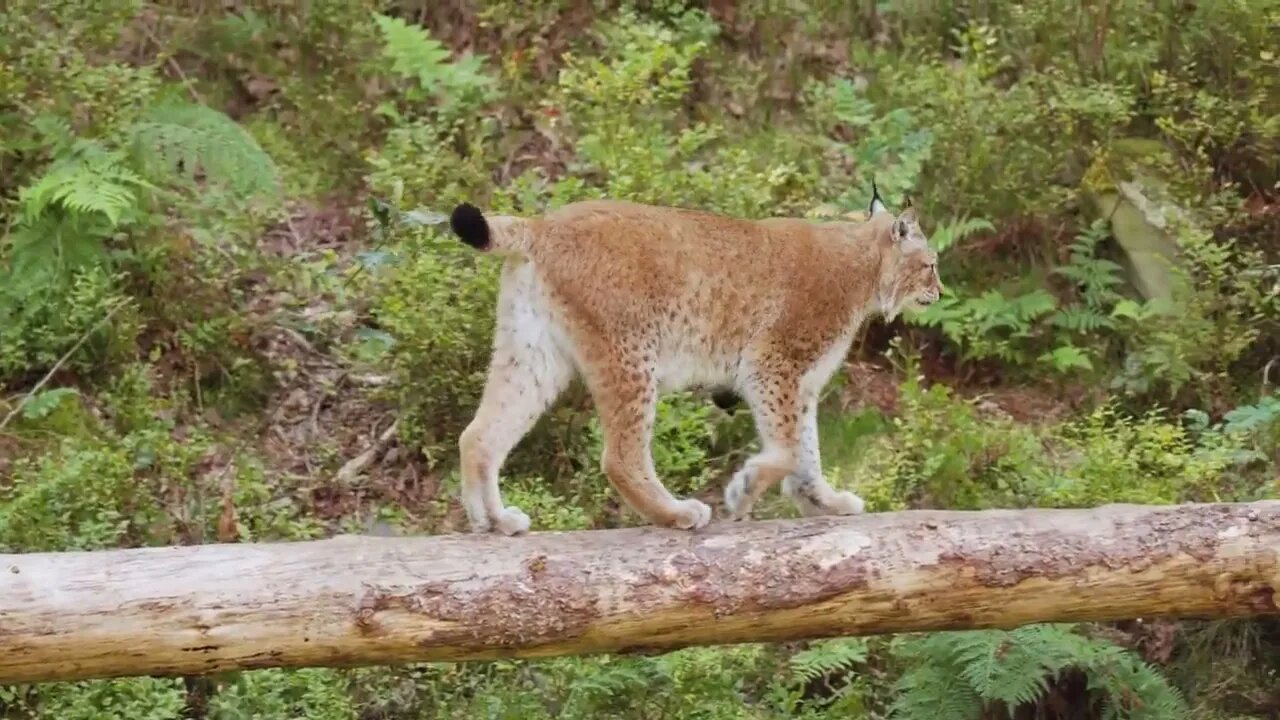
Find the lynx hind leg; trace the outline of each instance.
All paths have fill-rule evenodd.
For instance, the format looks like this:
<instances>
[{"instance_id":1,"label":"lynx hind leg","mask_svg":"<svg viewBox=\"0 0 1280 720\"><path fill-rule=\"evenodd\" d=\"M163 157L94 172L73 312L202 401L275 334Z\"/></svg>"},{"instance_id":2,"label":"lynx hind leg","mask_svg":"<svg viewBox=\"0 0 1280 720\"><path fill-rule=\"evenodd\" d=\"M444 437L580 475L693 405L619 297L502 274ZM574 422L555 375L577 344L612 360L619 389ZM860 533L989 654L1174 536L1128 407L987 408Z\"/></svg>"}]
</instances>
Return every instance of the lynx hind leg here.
<instances>
[{"instance_id":1,"label":"lynx hind leg","mask_svg":"<svg viewBox=\"0 0 1280 720\"><path fill-rule=\"evenodd\" d=\"M724 497L726 508L733 519L738 520L748 517L756 501L770 488L794 472L799 446L799 427L801 406L799 382L784 376L765 375L757 377L745 390L744 395L752 409L762 450L748 460L726 486Z\"/></svg>"},{"instance_id":2,"label":"lynx hind leg","mask_svg":"<svg viewBox=\"0 0 1280 720\"><path fill-rule=\"evenodd\" d=\"M824 478L820 458L818 437L817 402L816 397L805 402L802 414L799 449L795 470L783 482L783 491L798 507L802 515L807 516L859 514L863 512L866 503L853 492L834 490Z\"/></svg>"},{"instance_id":3,"label":"lynx hind leg","mask_svg":"<svg viewBox=\"0 0 1280 720\"><path fill-rule=\"evenodd\" d=\"M461 500L468 516L472 532L496 531L509 536L528 531L530 520L518 507L504 507L499 488L499 472L509 453L569 384L575 372L572 361L553 340L549 321L531 305L500 302L498 327L495 334L495 348L482 398L475 417L460 437L462 487Z\"/></svg>"},{"instance_id":4,"label":"lynx hind leg","mask_svg":"<svg viewBox=\"0 0 1280 720\"><path fill-rule=\"evenodd\" d=\"M657 478L650 450L657 403L657 388L652 368L639 361L615 358L591 374L590 385L605 437L602 468L611 483L628 506L653 525L682 529L698 529L708 524L712 515L710 507L695 499L676 499Z\"/></svg>"}]
</instances>

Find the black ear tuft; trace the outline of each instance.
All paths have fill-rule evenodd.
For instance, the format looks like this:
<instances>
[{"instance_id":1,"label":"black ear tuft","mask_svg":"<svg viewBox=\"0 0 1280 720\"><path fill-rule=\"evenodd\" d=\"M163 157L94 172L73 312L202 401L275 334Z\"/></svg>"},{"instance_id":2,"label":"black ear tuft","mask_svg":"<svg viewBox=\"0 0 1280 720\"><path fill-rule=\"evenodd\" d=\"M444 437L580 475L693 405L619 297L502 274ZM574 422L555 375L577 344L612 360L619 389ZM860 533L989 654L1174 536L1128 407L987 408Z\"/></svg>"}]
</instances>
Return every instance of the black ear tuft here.
<instances>
[{"instance_id":1,"label":"black ear tuft","mask_svg":"<svg viewBox=\"0 0 1280 720\"><path fill-rule=\"evenodd\" d=\"M479 209L468 203L462 203L455 207L450 218L450 226L454 233L466 244L481 251L489 246L491 238L488 223Z\"/></svg>"},{"instance_id":2,"label":"black ear tuft","mask_svg":"<svg viewBox=\"0 0 1280 720\"><path fill-rule=\"evenodd\" d=\"M872 182L873 196L870 202L869 207L868 215L873 216L879 212L888 210L887 209L879 193L877 185L873 176Z\"/></svg>"}]
</instances>

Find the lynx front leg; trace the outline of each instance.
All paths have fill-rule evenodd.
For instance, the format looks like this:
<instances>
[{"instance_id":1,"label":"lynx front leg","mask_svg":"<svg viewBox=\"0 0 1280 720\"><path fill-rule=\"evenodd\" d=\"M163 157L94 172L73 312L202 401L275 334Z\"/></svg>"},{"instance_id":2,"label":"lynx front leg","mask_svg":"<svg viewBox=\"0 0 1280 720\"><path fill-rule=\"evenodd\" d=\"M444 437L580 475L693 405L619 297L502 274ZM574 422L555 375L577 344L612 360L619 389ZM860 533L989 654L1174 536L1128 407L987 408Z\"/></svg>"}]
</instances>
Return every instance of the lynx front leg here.
<instances>
[{"instance_id":1,"label":"lynx front leg","mask_svg":"<svg viewBox=\"0 0 1280 720\"><path fill-rule=\"evenodd\" d=\"M757 500L771 487L793 472L798 451L799 417L801 409L798 380L773 376L761 376L744 393L752 409L762 450L747 461L725 488L725 504L730 515L734 520L746 518Z\"/></svg>"},{"instance_id":2,"label":"lynx front leg","mask_svg":"<svg viewBox=\"0 0 1280 720\"><path fill-rule=\"evenodd\" d=\"M858 514L864 511L864 501L852 492L834 490L824 478L820 458L818 437L817 398L813 397L807 400L803 408L799 449L795 471L783 481L783 492L792 499L805 516Z\"/></svg>"}]
</instances>

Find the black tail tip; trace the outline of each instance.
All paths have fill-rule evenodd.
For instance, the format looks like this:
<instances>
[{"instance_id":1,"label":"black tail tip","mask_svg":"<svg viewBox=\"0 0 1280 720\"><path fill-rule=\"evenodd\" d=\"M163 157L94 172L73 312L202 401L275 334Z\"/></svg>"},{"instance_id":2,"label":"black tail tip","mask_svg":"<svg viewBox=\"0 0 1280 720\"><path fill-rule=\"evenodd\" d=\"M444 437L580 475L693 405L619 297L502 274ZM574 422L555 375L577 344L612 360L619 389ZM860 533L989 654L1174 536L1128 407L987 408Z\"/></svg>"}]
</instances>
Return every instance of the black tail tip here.
<instances>
[{"instance_id":1,"label":"black tail tip","mask_svg":"<svg viewBox=\"0 0 1280 720\"><path fill-rule=\"evenodd\" d=\"M490 232L488 224L481 211L476 207L468 203L462 203L455 207L451 214L450 221L451 230L466 244L480 250L486 249L490 243Z\"/></svg>"}]
</instances>

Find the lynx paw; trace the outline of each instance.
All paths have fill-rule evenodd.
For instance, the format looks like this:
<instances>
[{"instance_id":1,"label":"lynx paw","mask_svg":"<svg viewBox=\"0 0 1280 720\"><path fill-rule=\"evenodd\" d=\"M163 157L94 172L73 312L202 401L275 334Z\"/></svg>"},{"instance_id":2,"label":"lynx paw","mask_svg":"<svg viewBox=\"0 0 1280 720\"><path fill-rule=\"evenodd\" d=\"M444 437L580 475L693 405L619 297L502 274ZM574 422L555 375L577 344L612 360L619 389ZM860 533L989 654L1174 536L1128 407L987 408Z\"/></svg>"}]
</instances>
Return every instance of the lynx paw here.
<instances>
[{"instance_id":1,"label":"lynx paw","mask_svg":"<svg viewBox=\"0 0 1280 720\"><path fill-rule=\"evenodd\" d=\"M672 526L678 529L699 529L706 526L710 522L712 515L711 508L703 502L693 499L687 499L679 502L678 509L673 518Z\"/></svg>"},{"instance_id":2,"label":"lynx paw","mask_svg":"<svg viewBox=\"0 0 1280 720\"><path fill-rule=\"evenodd\" d=\"M864 513L865 505L864 500L852 492L846 491L841 491L834 494L828 510L828 514L841 515L851 515Z\"/></svg>"},{"instance_id":3,"label":"lynx paw","mask_svg":"<svg viewBox=\"0 0 1280 720\"><path fill-rule=\"evenodd\" d=\"M530 527L530 518L519 508L509 506L504 509L494 521L495 530L507 536L519 535L528 531Z\"/></svg>"},{"instance_id":4,"label":"lynx paw","mask_svg":"<svg viewBox=\"0 0 1280 720\"><path fill-rule=\"evenodd\" d=\"M745 471L739 471L725 487L724 500L727 511L733 520L741 520L749 515L752 503L746 491L749 477Z\"/></svg>"}]
</instances>

